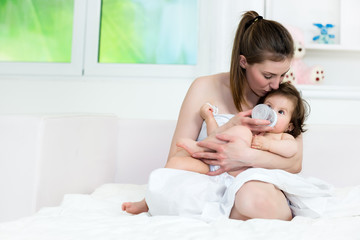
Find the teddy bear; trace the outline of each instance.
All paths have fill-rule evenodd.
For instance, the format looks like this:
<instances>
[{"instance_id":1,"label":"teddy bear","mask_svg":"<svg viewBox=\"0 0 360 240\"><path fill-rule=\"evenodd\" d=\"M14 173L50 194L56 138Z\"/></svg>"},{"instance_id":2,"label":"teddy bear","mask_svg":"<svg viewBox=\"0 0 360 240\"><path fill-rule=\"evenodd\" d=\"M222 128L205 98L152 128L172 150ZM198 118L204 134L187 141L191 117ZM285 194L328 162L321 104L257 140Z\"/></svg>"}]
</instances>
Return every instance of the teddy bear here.
<instances>
[{"instance_id":1,"label":"teddy bear","mask_svg":"<svg viewBox=\"0 0 360 240\"><path fill-rule=\"evenodd\" d=\"M285 75L283 81L289 81L295 84L317 84L321 83L324 79L324 70L320 65L312 66L307 66L302 60L305 54L305 45L304 34L300 29L293 26L286 26L286 27L292 36L294 41L294 49L295 47L294 56L289 71Z\"/></svg>"}]
</instances>

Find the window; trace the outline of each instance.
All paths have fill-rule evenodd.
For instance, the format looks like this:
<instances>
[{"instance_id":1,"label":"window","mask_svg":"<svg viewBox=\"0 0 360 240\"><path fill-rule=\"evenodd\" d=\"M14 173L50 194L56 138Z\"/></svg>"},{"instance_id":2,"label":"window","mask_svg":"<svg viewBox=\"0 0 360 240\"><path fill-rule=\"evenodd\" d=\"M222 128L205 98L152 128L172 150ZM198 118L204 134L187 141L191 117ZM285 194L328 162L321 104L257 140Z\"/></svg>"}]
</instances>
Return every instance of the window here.
<instances>
[{"instance_id":1,"label":"window","mask_svg":"<svg viewBox=\"0 0 360 240\"><path fill-rule=\"evenodd\" d=\"M85 28L86 1L82 0L29 0L25 1L21 0L0 0L0 74L5 76L24 75L81 75L83 63L83 51Z\"/></svg>"},{"instance_id":2,"label":"window","mask_svg":"<svg viewBox=\"0 0 360 240\"><path fill-rule=\"evenodd\" d=\"M151 0L124 0L120 1L116 0L103 0L101 7L101 15L100 36L99 59L99 63L132 63L155 64L174 64L195 65L197 62L197 50L198 28L197 24L198 14L198 5L196 0Z\"/></svg>"},{"instance_id":3,"label":"window","mask_svg":"<svg viewBox=\"0 0 360 240\"><path fill-rule=\"evenodd\" d=\"M203 30L207 28L203 17L208 9L205 1L199 0L124 0L120 1L112 0L96 0L88 2L86 40L85 75L92 76L105 76L140 77L144 76L165 77L171 76L184 77L195 77L199 71L205 68L208 56L204 48L199 47ZM138 17L144 14L149 16ZM204 7L199 7L200 3ZM123 16L118 16L120 12ZM164 25L159 25L160 21Z\"/></svg>"},{"instance_id":4,"label":"window","mask_svg":"<svg viewBox=\"0 0 360 240\"><path fill-rule=\"evenodd\" d=\"M119 76L170 76L185 77L194 76L199 68L203 68L200 63L204 62L198 57L206 58L207 54L199 46L201 31L202 27L206 25L206 21L199 22L207 9L198 7L200 3L206 6L206 2L202 0L59 0L1 0L0 5L0 74L5 76L20 75L26 75Z\"/></svg>"}]
</instances>

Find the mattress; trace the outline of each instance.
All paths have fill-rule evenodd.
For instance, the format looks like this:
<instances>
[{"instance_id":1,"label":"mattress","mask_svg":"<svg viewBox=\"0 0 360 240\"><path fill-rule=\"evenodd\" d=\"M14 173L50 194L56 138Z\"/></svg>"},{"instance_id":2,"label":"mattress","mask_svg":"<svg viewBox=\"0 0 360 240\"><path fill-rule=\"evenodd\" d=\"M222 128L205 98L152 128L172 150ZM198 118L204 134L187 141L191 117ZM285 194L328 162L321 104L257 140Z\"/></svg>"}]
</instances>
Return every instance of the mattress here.
<instances>
[{"instance_id":1,"label":"mattress","mask_svg":"<svg viewBox=\"0 0 360 240\"><path fill-rule=\"evenodd\" d=\"M175 216L151 216L145 212L136 216L121 211L121 204L125 201L138 201L144 197L147 185L123 184L104 184L91 194L69 194L65 196L62 202L58 207L44 208L32 216L13 221L0 224L0 239L13 240L25 239L29 240L56 239L63 240L67 239L86 240L135 239L180 239L184 240L191 239L287 239L324 239L329 240L334 239L360 239L360 216L310 218L297 216L291 221L256 219L245 221L226 219L210 222L206 222L198 219ZM337 194L344 194L358 187L336 188Z\"/></svg>"}]
</instances>

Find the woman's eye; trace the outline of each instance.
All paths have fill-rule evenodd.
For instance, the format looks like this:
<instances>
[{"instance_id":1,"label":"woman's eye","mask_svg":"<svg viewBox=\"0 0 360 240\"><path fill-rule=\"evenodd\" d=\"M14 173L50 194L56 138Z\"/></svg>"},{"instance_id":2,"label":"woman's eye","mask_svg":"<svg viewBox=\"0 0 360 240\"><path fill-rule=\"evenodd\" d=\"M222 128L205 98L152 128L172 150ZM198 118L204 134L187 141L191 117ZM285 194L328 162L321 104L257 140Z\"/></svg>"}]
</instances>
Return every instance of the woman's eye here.
<instances>
[{"instance_id":1,"label":"woman's eye","mask_svg":"<svg viewBox=\"0 0 360 240\"><path fill-rule=\"evenodd\" d=\"M270 76L265 76L267 75L263 76L267 79L271 79L272 78L271 74Z\"/></svg>"}]
</instances>

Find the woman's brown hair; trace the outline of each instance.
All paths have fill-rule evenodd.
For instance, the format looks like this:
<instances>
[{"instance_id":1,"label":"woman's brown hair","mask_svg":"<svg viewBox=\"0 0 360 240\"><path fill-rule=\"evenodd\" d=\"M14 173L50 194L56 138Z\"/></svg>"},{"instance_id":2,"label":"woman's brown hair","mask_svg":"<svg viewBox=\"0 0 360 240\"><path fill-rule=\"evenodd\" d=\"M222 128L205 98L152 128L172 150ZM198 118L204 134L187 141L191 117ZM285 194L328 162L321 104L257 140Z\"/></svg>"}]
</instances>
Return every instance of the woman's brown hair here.
<instances>
[{"instance_id":1,"label":"woman's brown hair","mask_svg":"<svg viewBox=\"0 0 360 240\"><path fill-rule=\"evenodd\" d=\"M234 103L238 111L242 111L242 105L247 104L244 95L245 87L247 83L245 69L240 67L240 55L245 56L248 64L260 63L266 60L277 61L283 61L288 58L292 58L294 53L294 46L292 37L285 27L276 21L262 19L256 11L249 11L244 13L238 26L233 46L230 69L230 84Z\"/></svg>"}]
</instances>

